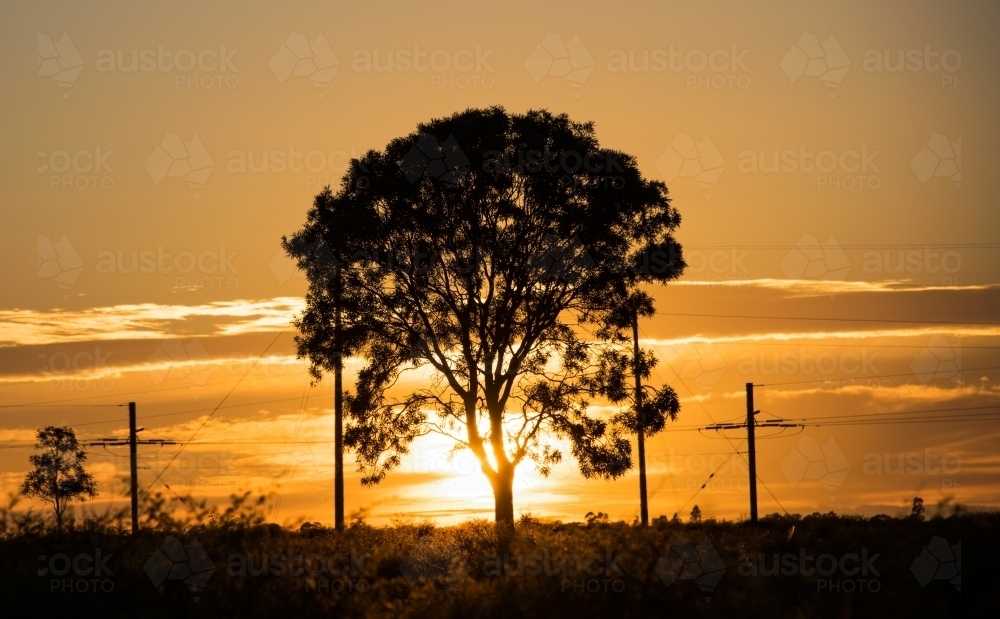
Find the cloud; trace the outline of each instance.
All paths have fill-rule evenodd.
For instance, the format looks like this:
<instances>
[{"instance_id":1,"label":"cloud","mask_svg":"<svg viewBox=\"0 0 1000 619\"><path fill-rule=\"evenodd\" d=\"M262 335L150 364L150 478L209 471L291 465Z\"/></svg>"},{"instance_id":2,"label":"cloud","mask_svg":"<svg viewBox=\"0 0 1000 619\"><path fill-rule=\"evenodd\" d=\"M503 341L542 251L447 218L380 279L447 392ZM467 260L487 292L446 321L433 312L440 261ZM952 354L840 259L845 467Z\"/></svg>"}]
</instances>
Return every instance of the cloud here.
<instances>
[{"instance_id":1,"label":"cloud","mask_svg":"<svg viewBox=\"0 0 1000 619\"><path fill-rule=\"evenodd\" d=\"M744 289L749 288L769 289L787 291L794 293L789 297L802 297L825 296L854 293L921 292L946 291L983 291L1000 289L1000 284L938 285L922 285L912 284L907 280L857 281L760 278L756 279L680 280L671 283L671 286L702 287L713 288L724 287Z\"/></svg>"},{"instance_id":2,"label":"cloud","mask_svg":"<svg viewBox=\"0 0 1000 619\"><path fill-rule=\"evenodd\" d=\"M0 347L70 343L74 342L138 339L162 339L176 336L174 329L178 323L199 318L216 319L211 331L202 335L240 335L252 333L274 332L292 328L290 323L296 313L305 308L302 298L280 297L275 299L253 301L243 300L219 302L197 305L139 304L92 308L76 311L0 310Z\"/></svg>"},{"instance_id":3,"label":"cloud","mask_svg":"<svg viewBox=\"0 0 1000 619\"><path fill-rule=\"evenodd\" d=\"M933 325L935 326L880 329L826 331L783 331L710 337L702 335L695 335L668 339L646 338L639 340L643 346L669 347L701 343L718 345L748 342L760 342L773 341L790 343L801 340L853 340L877 338L925 338L933 335L946 334L962 337L1000 337L1000 326L983 327L956 325L951 326Z\"/></svg>"}]
</instances>

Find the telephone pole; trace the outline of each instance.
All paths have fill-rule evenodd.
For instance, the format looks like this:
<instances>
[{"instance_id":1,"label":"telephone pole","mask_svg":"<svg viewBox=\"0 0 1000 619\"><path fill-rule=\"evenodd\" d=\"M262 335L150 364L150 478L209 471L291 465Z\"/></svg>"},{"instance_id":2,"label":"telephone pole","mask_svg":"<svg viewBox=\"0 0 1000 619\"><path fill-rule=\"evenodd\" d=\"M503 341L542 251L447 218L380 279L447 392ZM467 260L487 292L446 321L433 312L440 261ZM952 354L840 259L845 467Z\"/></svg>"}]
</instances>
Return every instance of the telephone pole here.
<instances>
[{"instance_id":1,"label":"telephone pole","mask_svg":"<svg viewBox=\"0 0 1000 619\"><path fill-rule=\"evenodd\" d=\"M640 356L638 325L638 310L632 315L633 347L633 370L635 386L634 401L637 425L637 439L639 466L640 503L640 518L642 526L648 526L648 504L644 436L644 430L642 420L643 395L640 372Z\"/></svg>"},{"instance_id":2,"label":"telephone pole","mask_svg":"<svg viewBox=\"0 0 1000 619\"><path fill-rule=\"evenodd\" d=\"M751 523L757 523L758 519L757 494L756 464L755 441L755 414L753 402L753 383L749 381L746 385L747 423L749 476L750 508L750 517Z\"/></svg>"},{"instance_id":3,"label":"telephone pole","mask_svg":"<svg viewBox=\"0 0 1000 619\"><path fill-rule=\"evenodd\" d=\"M136 402L129 402L129 435L127 439L115 438L107 438L86 444L90 446L118 447L127 445L129 449L130 461L130 494L132 535L138 534L139 524L137 458L137 445L176 445L177 443L173 441L159 439L151 440L138 440L138 433L145 428L137 428L136 407Z\"/></svg>"},{"instance_id":4,"label":"telephone pole","mask_svg":"<svg viewBox=\"0 0 1000 619\"><path fill-rule=\"evenodd\" d=\"M756 463L755 428L786 428L799 427L799 424L783 423L783 419L775 419L759 424L755 421L755 415L761 411L754 410L753 391L753 383L749 381L746 385L746 401L747 413L746 422L741 424L714 424L703 428L707 430L724 430L745 429L747 433L749 480L750 522L756 524L758 520Z\"/></svg>"},{"instance_id":5,"label":"telephone pole","mask_svg":"<svg viewBox=\"0 0 1000 619\"><path fill-rule=\"evenodd\" d=\"M132 530L134 536L138 531L138 486L137 463L137 447L138 439L137 435L136 406L135 402L128 402L129 414L129 440L130 462L130 482L131 510Z\"/></svg>"},{"instance_id":6,"label":"telephone pole","mask_svg":"<svg viewBox=\"0 0 1000 619\"><path fill-rule=\"evenodd\" d=\"M334 438L335 444L334 453L335 464L334 479L334 526L337 531L342 531L345 527L345 511L343 455L343 364L341 319L342 305L342 274L338 265L336 271L335 296L336 300L334 329L336 350L334 354L334 415L335 419Z\"/></svg>"}]
</instances>

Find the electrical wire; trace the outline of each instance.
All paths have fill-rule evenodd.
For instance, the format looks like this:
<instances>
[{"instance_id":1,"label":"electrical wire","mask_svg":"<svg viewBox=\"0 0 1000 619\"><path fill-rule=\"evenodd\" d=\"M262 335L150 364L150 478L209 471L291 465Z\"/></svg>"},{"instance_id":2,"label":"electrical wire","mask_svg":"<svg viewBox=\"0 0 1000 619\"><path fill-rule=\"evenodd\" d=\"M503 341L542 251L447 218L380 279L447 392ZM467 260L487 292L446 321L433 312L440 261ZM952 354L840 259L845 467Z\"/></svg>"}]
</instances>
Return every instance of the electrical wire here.
<instances>
[{"instance_id":1,"label":"electrical wire","mask_svg":"<svg viewBox=\"0 0 1000 619\"><path fill-rule=\"evenodd\" d=\"M191 442L194 438L214 415L217 410L221 407L231 394L236 390L243 380L253 369L276 342L285 331L281 331L276 336L249 368L243 376L223 398L213 411L207 417L195 431L187 442L183 443L181 447L174 456L158 474L151 484L146 489L147 493L160 479L164 473L176 459L187 444Z\"/></svg>"}]
</instances>

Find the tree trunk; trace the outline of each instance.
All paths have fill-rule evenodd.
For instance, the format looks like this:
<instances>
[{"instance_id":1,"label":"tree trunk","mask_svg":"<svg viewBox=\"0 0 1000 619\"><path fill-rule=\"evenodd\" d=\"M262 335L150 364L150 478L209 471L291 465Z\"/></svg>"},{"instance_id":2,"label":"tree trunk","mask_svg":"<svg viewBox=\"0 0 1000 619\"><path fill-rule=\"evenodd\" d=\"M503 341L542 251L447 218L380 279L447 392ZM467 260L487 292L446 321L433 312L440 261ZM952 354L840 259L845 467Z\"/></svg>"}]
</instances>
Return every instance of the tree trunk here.
<instances>
[{"instance_id":1,"label":"tree trunk","mask_svg":"<svg viewBox=\"0 0 1000 619\"><path fill-rule=\"evenodd\" d=\"M335 529L339 531L344 529L344 485L343 452L343 364L342 352L337 350L334 357L334 403L335 425L335 443L334 518ZM340 333L341 320L340 295L341 274L338 266L336 285L335 336L337 348L341 348Z\"/></svg>"},{"instance_id":2,"label":"tree trunk","mask_svg":"<svg viewBox=\"0 0 1000 619\"><path fill-rule=\"evenodd\" d=\"M643 396L639 366L639 354L638 311L633 316L633 370L635 385L634 401L637 418L637 434L639 469L640 503L640 520L642 526L648 526L648 508L645 451L644 431L641 414L643 402Z\"/></svg>"},{"instance_id":3,"label":"tree trunk","mask_svg":"<svg viewBox=\"0 0 1000 619\"><path fill-rule=\"evenodd\" d=\"M503 524L513 525L514 519L513 496L513 467L508 466L501 469L497 474L493 485L495 500L495 520L498 525Z\"/></svg>"},{"instance_id":4,"label":"tree trunk","mask_svg":"<svg viewBox=\"0 0 1000 619\"><path fill-rule=\"evenodd\" d=\"M512 466L508 465L500 468L496 475L493 483L495 502L495 528L497 536L497 551L502 556L507 555L510 551L514 536L513 482L514 470Z\"/></svg>"}]
</instances>

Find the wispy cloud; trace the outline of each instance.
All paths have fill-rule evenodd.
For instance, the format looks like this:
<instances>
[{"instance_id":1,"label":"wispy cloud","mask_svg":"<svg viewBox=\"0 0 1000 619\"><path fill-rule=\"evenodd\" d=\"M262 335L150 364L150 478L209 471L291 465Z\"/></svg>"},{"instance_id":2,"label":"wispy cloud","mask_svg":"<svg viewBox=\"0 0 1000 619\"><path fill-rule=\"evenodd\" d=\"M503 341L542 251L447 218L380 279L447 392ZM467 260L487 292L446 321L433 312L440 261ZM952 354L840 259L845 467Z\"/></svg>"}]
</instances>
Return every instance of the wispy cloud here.
<instances>
[{"instance_id":1,"label":"wispy cloud","mask_svg":"<svg viewBox=\"0 0 1000 619\"><path fill-rule=\"evenodd\" d=\"M154 304L120 305L75 311L0 310L0 347L92 341L138 339L160 339L176 336L178 323L206 318L215 321L210 332L198 335L241 335L251 333L272 332L290 328L290 321L304 306L304 299L293 297L280 297L266 300L239 300L196 305L176 305Z\"/></svg>"},{"instance_id":2,"label":"wispy cloud","mask_svg":"<svg viewBox=\"0 0 1000 619\"><path fill-rule=\"evenodd\" d=\"M841 395L862 395L879 402L879 409L890 410L905 409L913 404L955 402L972 398L987 398L995 400L1000 397L1000 391L976 385L945 386L905 383L900 385L857 384L845 385L834 390L821 387L793 388L789 389L767 388L768 397L785 399L804 398L819 395L828 395L834 392ZM737 399L745 397L744 392L731 392L723 396Z\"/></svg>"},{"instance_id":3,"label":"wispy cloud","mask_svg":"<svg viewBox=\"0 0 1000 619\"><path fill-rule=\"evenodd\" d=\"M769 278L758 279L682 279L669 284L675 286L718 288L722 287L743 289L752 288L778 290L790 292L792 297L826 296L831 295L857 293L911 292L948 291L979 291L1000 289L1000 284L930 285L915 284L908 280L855 281L813 280Z\"/></svg>"},{"instance_id":4,"label":"wispy cloud","mask_svg":"<svg viewBox=\"0 0 1000 619\"><path fill-rule=\"evenodd\" d=\"M853 340L883 338L925 338L931 335L942 334L958 337L1000 337L1000 327L982 327L955 325L932 325L924 327L910 327L902 328L825 331L785 331L714 336L695 335L665 339L647 338L639 341L646 346L669 347L697 343L708 343L719 345L734 343L775 341L782 342L840 340Z\"/></svg>"}]
</instances>

